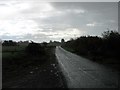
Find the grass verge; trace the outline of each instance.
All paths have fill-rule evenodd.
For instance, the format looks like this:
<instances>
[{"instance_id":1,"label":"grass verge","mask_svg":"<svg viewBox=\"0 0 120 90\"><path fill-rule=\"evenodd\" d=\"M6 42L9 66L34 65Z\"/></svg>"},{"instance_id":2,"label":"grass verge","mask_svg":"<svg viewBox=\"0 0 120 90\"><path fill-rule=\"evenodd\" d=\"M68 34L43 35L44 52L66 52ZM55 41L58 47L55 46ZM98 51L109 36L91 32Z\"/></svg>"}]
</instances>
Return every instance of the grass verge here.
<instances>
[{"instance_id":1,"label":"grass verge","mask_svg":"<svg viewBox=\"0 0 120 90\"><path fill-rule=\"evenodd\" d=\"M56 60L55 53L55 47L53 47L49 46L51 47L46 47L46 51L47 51L45 55L41 56L30 56L23 51L15 52L14 51L14 55L12 52L3 52L3 71L3 88L63 88L67 87L65 85L62 77L63 77L58 67L57 66L58 64Z\"/></svg>"}]
</instances>

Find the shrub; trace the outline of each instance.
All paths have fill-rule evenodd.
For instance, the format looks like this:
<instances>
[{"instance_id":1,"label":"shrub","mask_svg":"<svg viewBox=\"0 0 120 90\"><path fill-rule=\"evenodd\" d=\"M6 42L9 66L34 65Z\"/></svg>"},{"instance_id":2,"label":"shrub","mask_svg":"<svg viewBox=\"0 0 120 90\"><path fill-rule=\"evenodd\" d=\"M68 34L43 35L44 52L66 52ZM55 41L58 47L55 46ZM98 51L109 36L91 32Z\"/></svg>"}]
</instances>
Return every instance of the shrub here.
<instances>
[{"instance_id":1,"label":"shrub","mask_svg":"<svg viewBox=\"0 0 120 90\"><path fill-rule=\"evenodd\" d=\"M65 44L61 46L66 47L67 47L73 50L75 54L76 53L80 55L92 57L94 57L94 59L97 57L111 58L115 58L119 59L120 57L119 58L120 48L120 34L118 32L114 31L107 31L103 33L102 34L103 37L93 36L82 36L75 39L72 39L64 43Z\"/></svg>"},{"instance_id":2,"label":"shrub","mask_svg":"<svg viewBox=\"0 0 120 90\"><path fill-rule=\"evenodd\" d=\"M40 55L40 56L45 54L45 48L40 45L41 44L35 43L32 42L31 44L30 42L26 48L26 52L31 55Z\"/></svg>"}]
</instances>

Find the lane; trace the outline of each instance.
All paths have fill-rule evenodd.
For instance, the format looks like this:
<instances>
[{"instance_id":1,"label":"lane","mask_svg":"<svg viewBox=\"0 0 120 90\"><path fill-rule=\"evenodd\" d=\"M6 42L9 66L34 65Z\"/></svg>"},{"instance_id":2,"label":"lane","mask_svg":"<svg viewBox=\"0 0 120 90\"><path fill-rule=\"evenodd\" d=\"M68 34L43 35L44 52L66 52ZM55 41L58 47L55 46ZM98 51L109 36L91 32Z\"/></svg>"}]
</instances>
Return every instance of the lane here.
<instances>
[{"instance_id":1,"label":"lane","mask_svg":"<svg viewBox=\"0 0 120 90\"><path fill-rule=\"evenodd\" d=\"M79 56L69 52L60 47L56 47L56 56L58 60L60 66L67 80L68 87L71 88L117 88L118 86L118 72L105 67L96 63Z\"/></svg>"}]
</instances>

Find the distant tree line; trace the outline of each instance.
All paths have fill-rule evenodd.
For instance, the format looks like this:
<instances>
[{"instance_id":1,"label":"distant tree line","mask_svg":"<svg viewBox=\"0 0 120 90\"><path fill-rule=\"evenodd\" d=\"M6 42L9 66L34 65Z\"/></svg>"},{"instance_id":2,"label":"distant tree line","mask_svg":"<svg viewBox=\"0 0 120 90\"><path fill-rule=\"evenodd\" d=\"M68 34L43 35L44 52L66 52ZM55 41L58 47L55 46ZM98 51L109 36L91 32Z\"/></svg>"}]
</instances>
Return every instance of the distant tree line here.
<instances>
[{"instance_id":1,"label":"distant tree line","mask_svg":"<svg viewBox=\"0 0 120 90\"><path fill-rule=\"evenodd\" d=\"M3 40L2 46L15 46L24 45L28 45L29 43L29 41L21 41L17 42L12 40L5 40L4 42Z\"/></svg>"},{"instance_id":2,"label":"distant tree line","mask_svg":"<svg viewBox=\"0 0 120 90\"><path fill-rule=\"evenodd\" d=\"M17 42L10 40L7 41L6 39L2 44L4 46L16 46L17 44Z\"/></svg>"},{"instance_id":3,"label":"distant tree line","mask_svg":"<svg viewBox=\"0 0 120 90\"><path fill-rule=\"evenodd\" d=\"M113 57L114 58L118 58L116 59L120 58L119 54L120 52L120 34L118 32L114 31L107 31L103 33L102 34L103 37L93 36L83 36L79 37L76 39L72 39L68 41L62 45L63 48L67 48L71 49L71 51L78 54L78 55L87 56L89 57L90 56L92 60L100 59L104 57L105 58L109 57L109 58Z\"/></svg>"}]
</instances>

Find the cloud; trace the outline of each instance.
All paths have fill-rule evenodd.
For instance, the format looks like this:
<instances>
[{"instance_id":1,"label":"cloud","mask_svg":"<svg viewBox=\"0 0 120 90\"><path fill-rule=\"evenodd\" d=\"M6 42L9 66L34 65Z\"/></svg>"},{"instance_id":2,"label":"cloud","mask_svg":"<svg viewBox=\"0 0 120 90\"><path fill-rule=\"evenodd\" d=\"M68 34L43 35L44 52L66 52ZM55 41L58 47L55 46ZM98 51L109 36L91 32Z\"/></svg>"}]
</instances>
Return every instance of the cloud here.
<instances>
[{"instance_id":1,"label":"cloud","mask_svg":"<svg viewBox=\"0 0 120 90\"><path fill-rule=\"evenodd\" d=\"M90 24L86 24L86 26L90 27L94 27L95 25L95 23L88 23Z\"/></svg>"},{"instance_id":2,"label":"cloud","mask_svg":"<svg viewBox=\"0 0 120 90\"><path fill-rule=\"evenodd\" d=\"M35 22L31 20L1 20L0 23L1 27L0 25L0 35L5 35L3 34L8 33L6 34L11 36L14 35L12 36L17 35L21 35L29 33L33 33L32 34L36 33L39 28L36 22Z\"/></svg>"},{"instance_id":3,"label":"cloud","mask_svg":"<svg viewBox=\"0 0 120 90\"><path fill-rule=\"evenodd\" d=\"M11 19L17 16L17 15L19 15L21 11L30 9L30 6L29 3L25 3L25 2L19 2L19 3L17 1L5 1L5 2L2 2L2 5L0 5L0 12L2 13L0 14L0 19ZM1 2L0 3L1 3Z\"/></svg>"},{"instance_id":4,"label":"cloud","mask_svg":"<svg viewBox=\"0 0 120 90\"><path fill-rule=\"evenodd\" d=\"M64 30L54 31L48 31L48 33L44 32L40 32L46 35L51 38L63 38L67 37L68 38L73 37L77 36L76 37L81 35L81 31L79 29L75 28L68 28Z\"/></svg>"},{"instance_id":5,"label":"cloud","mask_svg":"<svg viewBox=\"0 0 120 90\"><path fill-rule=\"evenodd\" d=\"M91 3L85 3L71 2L73 3L67 2L56 3L54 2L40 2L32 0L24 0L19 1L15 0L9 1L4 0L0 1L0 37L3 39L7 39L11 38L15 40L17 40L22 39L20 40L31 39L40 42L44 41L48 41L52 39L55 40L59 40L62 38L69 39L72 37L77 37L86 34L92 35L92 34L96 35L100 35L107 28L113 28L111 29L117 28L117 19L118 21L117 14L117 8L117 3Z\"/></svg>"},{"instance_id":6,"label":"cloud","mask_svg":"<svg viewBox=\"0 0 120 90\"><path fill-rule=\"evenodd\" d=\"M85 10L79 9L68 9L67 8L66 13L73 13L80 14L85 13Z\"/></svg>"}]
</instances>

